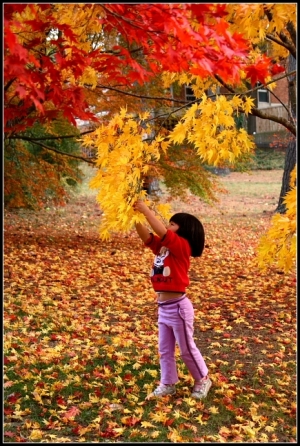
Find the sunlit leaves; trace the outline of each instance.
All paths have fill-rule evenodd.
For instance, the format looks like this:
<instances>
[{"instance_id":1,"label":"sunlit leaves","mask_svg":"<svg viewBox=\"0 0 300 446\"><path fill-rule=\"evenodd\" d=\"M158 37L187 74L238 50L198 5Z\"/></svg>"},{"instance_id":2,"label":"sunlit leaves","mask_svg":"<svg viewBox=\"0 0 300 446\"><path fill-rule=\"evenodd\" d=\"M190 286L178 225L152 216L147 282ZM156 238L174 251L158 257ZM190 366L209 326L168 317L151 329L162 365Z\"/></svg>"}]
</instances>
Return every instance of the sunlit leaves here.
<instances>
[{"instance_id":1,"label":"sunlit leaves","mask_svg":"<svg viewBox=\"0 0 300 446\"><path fill-rule=\"evenodd\" d=\"M296 10L293 4L245 4L232 3L228 4L226 9L228 13L227 17L230 23L230 29L235 30L247 37L255 44L262 41L266 36L266 34L276 34L280 29L284 33L286 33L286 23L290 20L295 21ZM288 53L284 46L278 45L272 45L270 48L270 54L274 57L287 57ZM268 13L268 19L266 13Z\"/></svg>"},{"instance_id":2,"label":"sunlit leaves","mask_svg":"<svg viewBox=\"0 0 300 446\"><path fill-rule=\"evenodd\" d=\"M127 113L125 108L121 109L106 126L102 125L96 129L94 133L83 137L82 142L84 146L97 149L97 165L99 169L95 177L91 182L91 187L99 190L97 199L104 213L101 223L100 232L101 237L105 239L109 238L112 231L129 231L135 222L143 221L143 217L133 211L133 204L139 198L145 198L145 192L143 188L143 178L147 171L160 159L161 151L167 153L167 147L170 143L175 144L182 144L185 140L193 144L202 162L217 166L221 166L234 163L241 155L252 151L254 144L244 129L236 129L233 113L241 109L248 113L251 99L242 101L235 97L230 101L224 96L218 96L214 102L203 93L201 104L194 104L185 114L168 136L158 135L149 141L144 136L150 135L153 130L150 125L145 122L147 115L141 115L142 120ZM164 219L170 216L167 208L161 206L159 213ZM165 140L166 150L161 146Z\"/></svg>"},{"instance_id":3,"label":"sunlit leaves","mask_svg":"<svg viewBox=\"0 0 300 446\"><path fill-rule=\"evenodd\" d=\"M84 71L82 75L81 82L82 85L88 85L93 89L95 89L97 85L98 77L97 72L91 67L87 66Z\"/></svg>"},{"instance_id":4,"label":"sunlit leaves","mask_svg":"<svg viewBox=\"0 0 300 446\"><path fill-rule=\"evenodd\" d=\"M119 115L115 116L107 126L99 127L94 133L83 139L83 145L96 148L98 152L97 165L99 169L95 177L91 182L91 187L99 190L97 199L104 213L100 229L100 236L105 239L110 237L112 231L121 231L125 232L132 228L134 222L144 221L144 218L133 210L133 205L138 198L145 198L143 187L144 176L149 168L160 156L159 147L161 140L149 142L143 140L143 134L152 130L148 127L142 126L140 120L127 114L126 109L122 109ZM162 205L157 207L159 213L164 217L169 217L169 210L167 205Z\"/></svg>"},{"instance_id":5,"label":"sunlit leaves","mask_svg":"<svg viewBox=\"0 0 300 446\"><path fill-rule=\"evenodd\" d=\"M243 106L246 116L250 112L254 105L254 99L249 97L246 97Z\"/></svg>"},{"instance_id":6,"label":"sunlit leaves","mask_svg":"<svg viewBox=\"0 0 300 446\"><path fill-rule=\"evenodd\" d=\"M232 164L241 154L250 152L254 149L254 144L247 134L244 129L237 129L234 122L233 113L242 108L246 114L251 108L250 103L251 99L248 99L243 102L237 98L230 100L221 95L212 100L203 94L200 104L194 104L186 113L170 134L169 139L174 143L181 143L186 139L195 145L198 154L204 163L217 166L221 166L227 163Z\"/></svg>"},{"instance_id":7,"label":"sunlit leaves","mask_svg":"<svg viewBox=\"0 0 300 446\"><path fill-rule=\"evenodd\" d=\"M291 175L290 184L291 189L286 195L284 200L287 210L285 214L275 214L272 218L270 227L265 235L261 239L258 251L258 265L265 270L270 264L275 263L279 268L285 272L292 270L295 265L296 255L296 239L297 237L296 230L296 169L295 167Z\"/></svg>"},{"instance_id":8,"label":"sunlit leaves","mask_svg":"<svg viewBox=\"0 0 300 446\"><path fill-rule=\"evenodd\" d=\"M141 182L142 176L148 173L151 165L159 178L163 169L156 165L162 152L167 156L170 145L180 146L188 141L196 149L201 162L216 166L232 165L250 153L255 145L244 129L236 129L234 117L242 113L250 115L254 100L240 92L247 89L242 82L264 83L284 69L278 63L288 54L283 45L278 45L278 35L285 42L288 23L296 23L296 5L266 4L209 4L151 5L77 4L9 5L4 7L5 67L5 130L8 134L27 129L38 119L48 124L61 115L76 125L75 117L97 121L94 113L105 110L113 117L106 130L102 128L85 141L85 147L97 147L99 172L94 187L99 188L98 200L104 211L101 234L106 240L114 230L126 232L140 218L133 213L131 205L137 197L143 198ZM155 139L146 143L142 137L151 135L154 129L147 125L153 118L145 111L144 95L133 93L138 99L139 105L134 104L139 127L125 117L126 108L115 114L118 95L113 100L106 94L115 84L120 93L124 87L144 86L150 98L153 85L147 82L155 77L156 84L168 88L176 84L190 84L198 101L186 111L168 138L163 135L155 135ZM219 95L218 76L242 96ZM192 178L204 184L201 193L202 198L212 197L212 187L205 175ZM17 181L15 177L7 189L10 196L20 189ZM24 198L12 196L12 203L21 207L24 203ZM268 57L260 46L268 37ZM138 56L134 46L137 41L140 47ZM166 162L165 167L171 168L172 164ZM40 177L38 172L30 177ZM149 109L158 106L151 103ZM133 47L125 46L123 40ZM117 139L116 129L121 133ZM38 193L32 187L33 195ZM209 98L204 94L209 91Z\"/></svg>"}]
</instances>

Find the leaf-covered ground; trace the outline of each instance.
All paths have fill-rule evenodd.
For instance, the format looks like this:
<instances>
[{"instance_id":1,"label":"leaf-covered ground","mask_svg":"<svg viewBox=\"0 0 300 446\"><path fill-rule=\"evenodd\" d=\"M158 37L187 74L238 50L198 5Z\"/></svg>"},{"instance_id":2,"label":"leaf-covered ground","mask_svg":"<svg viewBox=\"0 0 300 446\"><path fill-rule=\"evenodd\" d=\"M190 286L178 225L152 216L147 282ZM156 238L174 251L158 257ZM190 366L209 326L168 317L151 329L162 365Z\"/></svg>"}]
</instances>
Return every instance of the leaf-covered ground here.
<instances>
[{"instance_id":1,"label":"leaf-covered ground","mask_svg":"<svg viewBox=\"0 0 300 446\"><path fill-rule=\"evenodd\" d=\"M97 235L101 212L92 195L83 194L63 208L50 208L39 213L23 211L5 213L4 258L4 442L291 442L296 442L296 274L283 275L274 268L263 273L256 267L255 252L259 237L269 225L271 213L275 208L277 197L272 188L275 181L279 194L282 171L262 171L250 177L233 173L222 180L231 192L223 197L219 206L211 208L193 197L185 204L173 200L174 211L183 210L199 215L206 229L206 248L201 259L193 259L190 274L191 282L188 293L195 306L195 338L209 368L213 386L204 401L190 399L192 381L177 352L180 379L176 395L159 400L144 400L159 382L159 362L157 352L157 305L149 280L152 253L145 250L134 232L125 236L116 234L110 242L102 242ZM254 181L258 176L256 192L241 196L242 184Z\"/></svg>"}]
</instances>

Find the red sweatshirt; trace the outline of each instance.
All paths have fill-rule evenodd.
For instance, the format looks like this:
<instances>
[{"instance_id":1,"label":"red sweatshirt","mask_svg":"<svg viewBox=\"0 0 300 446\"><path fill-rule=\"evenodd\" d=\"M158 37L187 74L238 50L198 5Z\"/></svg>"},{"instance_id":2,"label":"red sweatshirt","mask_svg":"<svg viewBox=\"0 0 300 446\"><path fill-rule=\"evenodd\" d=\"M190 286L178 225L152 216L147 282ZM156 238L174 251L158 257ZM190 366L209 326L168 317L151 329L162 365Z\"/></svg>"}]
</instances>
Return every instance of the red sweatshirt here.
<instances>
[{"instance_id":1,"label":"red sweatshirt","mask_svg":"<svg viewBox=\"0 0 300 446\"><path fill-rule=\"evenodd\" d=\"M149 247L155 255L154 262L151 273L151 279L153 287L156 292L180 292L185 293L186 288L189 284L188 272L190 264L191 249L188 241L168 229L165 235L161 240L157 235L151 234L150 238L145 242L145 246Z\"/></svg>"}]
</instances>

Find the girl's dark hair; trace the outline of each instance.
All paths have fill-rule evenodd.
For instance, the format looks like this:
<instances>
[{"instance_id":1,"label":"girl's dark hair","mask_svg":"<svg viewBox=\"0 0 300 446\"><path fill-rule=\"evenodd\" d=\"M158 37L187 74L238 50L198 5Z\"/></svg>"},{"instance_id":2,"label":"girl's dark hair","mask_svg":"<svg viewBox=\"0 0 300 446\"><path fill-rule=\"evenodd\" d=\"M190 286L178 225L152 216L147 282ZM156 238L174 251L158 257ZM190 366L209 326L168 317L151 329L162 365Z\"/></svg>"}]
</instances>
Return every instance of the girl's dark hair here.
<instances>
[{"instance_id":1,"label":"girl's dark hair","mask_svg":"<svg viewBox=\"0 0 300 446\"><path fill-rule=\"evenodd\" d=\"M170 222L173 222L179 226L179 228L175 233L184 238L188 241L192 251L191 256L194 257L200 257L202 253L204 248L205 238L205 234L203 226L201 222L194 216L190 214L186 213L176 213L171 217Z\"/></svg>"}]
</instances>

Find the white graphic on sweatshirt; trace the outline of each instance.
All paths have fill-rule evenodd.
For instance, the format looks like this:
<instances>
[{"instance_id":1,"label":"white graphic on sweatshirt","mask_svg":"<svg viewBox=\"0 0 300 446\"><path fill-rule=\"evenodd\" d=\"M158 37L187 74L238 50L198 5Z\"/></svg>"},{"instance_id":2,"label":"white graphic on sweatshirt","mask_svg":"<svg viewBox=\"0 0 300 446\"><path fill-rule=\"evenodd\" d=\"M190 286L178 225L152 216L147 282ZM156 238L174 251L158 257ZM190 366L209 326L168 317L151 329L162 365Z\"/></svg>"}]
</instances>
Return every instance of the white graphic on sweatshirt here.
<instances>
[{"instance_id":1,"label":"white graphic on sweatshirt","mask_svg":"<svg viewBox=\"0 0 300 446\"><path fill-rule=\"evenodd\" d=\"M159 254L155 256L153 268L151 272L151 277L158 274L162 274L165 277L169 276L171 273L170 267L166 266L165 268L164 266L164 262L166 258L169 254L169 250L165 247L161 247Z\"/></svg>"}]
</instances>

